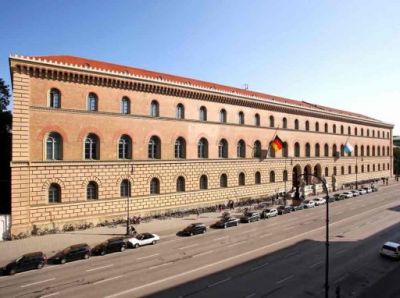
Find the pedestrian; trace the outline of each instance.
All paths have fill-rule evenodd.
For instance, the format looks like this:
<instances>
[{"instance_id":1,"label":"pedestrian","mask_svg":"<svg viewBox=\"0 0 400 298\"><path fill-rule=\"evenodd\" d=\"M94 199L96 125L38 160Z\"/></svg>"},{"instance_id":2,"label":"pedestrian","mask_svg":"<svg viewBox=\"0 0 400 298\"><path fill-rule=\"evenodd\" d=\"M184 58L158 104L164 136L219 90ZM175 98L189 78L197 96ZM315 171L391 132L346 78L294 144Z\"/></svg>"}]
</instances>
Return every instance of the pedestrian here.
<instances>
[{"instance_id":1,"label":"pedestrian","mask_svg":"<svg viewBox=\"0 0 400 298\"><path fill-rule=\"evenodd\" d=\"M200 215L200 213L198 208L196 208L196 213L198 218Z\"/></svg>"}]
</instances>

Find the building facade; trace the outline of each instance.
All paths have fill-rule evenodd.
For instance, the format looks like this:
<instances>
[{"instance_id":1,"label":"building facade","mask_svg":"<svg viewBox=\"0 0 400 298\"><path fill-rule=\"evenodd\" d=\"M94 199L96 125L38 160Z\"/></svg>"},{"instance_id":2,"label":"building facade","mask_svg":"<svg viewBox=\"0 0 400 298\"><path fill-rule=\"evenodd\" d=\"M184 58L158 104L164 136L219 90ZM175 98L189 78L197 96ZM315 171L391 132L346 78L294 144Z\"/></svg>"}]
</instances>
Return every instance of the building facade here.
<instances>
[{"instance_id":1,"label":"building facade","mask_svg":"<svg viewBox=\"0 0 400 298\"><path fill-rule=\"evenodd\" d=\"M14 101L12 166L12 234L29 231L34 226L59 226L69 222L97 221L126 214L127 202L129 198L131 214L142 215L190 207L213 205L233 199L265 196L292 189L300 174L313 173L325 178L330 185L337 187L349 182L392 176L392 125L361 115L308 103L186 78L70 56L24 57L11 55L10 60ZM276 153L270 149L270 143L276 134L283 142L283 149ZM352 153L346 154L343 146L348 142L355 148ZM309 178L305 184L314 183Z\"/></svg>"}]
</instances>

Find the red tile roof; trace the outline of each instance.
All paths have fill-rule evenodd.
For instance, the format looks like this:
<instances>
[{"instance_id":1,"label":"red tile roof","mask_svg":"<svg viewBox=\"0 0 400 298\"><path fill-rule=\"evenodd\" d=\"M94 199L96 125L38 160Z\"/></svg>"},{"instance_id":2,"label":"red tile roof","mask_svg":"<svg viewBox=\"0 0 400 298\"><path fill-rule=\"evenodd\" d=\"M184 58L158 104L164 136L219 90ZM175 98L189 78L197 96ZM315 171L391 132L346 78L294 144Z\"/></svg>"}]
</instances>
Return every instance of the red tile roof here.
<instances>
[{"instance_id":1,"label":"red tile roof","mask_svg":"<svg viewBox=\"0 0 400 298\"><path fill-rule=\"evenodd\" d=\"M226 92L232 92L239 95L254 96L261 98L308 108L336 113L344 115L359 117L375 121L379 121L372 118L359 114L309 103L304 101L295 100L277 96L262 93L228 86L179 76L152 71L131 67L105 62L88 59L79 57L63 55L58 55L54 56L36 56L31 58L50 61L53 62L89 67L126 73L143 76L155 79L161 79L180 83L184 83L205 88L213 89Z\"/></svg>"}]
</instances>

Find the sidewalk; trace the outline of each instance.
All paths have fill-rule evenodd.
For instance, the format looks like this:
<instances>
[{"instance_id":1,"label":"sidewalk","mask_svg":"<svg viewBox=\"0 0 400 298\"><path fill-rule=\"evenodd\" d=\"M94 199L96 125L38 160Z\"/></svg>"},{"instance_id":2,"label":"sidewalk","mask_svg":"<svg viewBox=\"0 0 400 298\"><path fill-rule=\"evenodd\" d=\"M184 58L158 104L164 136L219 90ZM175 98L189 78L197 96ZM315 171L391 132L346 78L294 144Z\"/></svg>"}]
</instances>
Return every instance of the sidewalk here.
<instances>
[{"instance_id":1,"label":"sidewalk","mask_svg":"<svg viewBox=\"0 0 400 298\"><path fill-rule=\"evenodd\" d=\"M34 236L20 240L8 241L4 241L0 242L0 268L19 256L30 252L41 251L50 257L59 251L73 244L86 243L90 246L96 245L109 238L119 236L125 236L126 229L126 225L120 225L113 227L98 227L85 230L38 236ZM136 230L140 233L147 232L158 234L161 238L174 235L188 225L197 222L202 222L208 226L216 222L221 217L221 212L215 212L211 213L203 213L198 216L195 214L181 218L173 218L161 220L157 219L153 219L152 221L135 225ZM231 211L231 215L236 216L242 215L237 208ZM324 196L324 194L318 194L320 195L307 197L307 199L311 199ZM388 184L399 183L391 179ZM377 186L380 188L385 187L380 182ZM337 192L342 192L345 190L340 190Z\"/></svg>"}]
</instances>

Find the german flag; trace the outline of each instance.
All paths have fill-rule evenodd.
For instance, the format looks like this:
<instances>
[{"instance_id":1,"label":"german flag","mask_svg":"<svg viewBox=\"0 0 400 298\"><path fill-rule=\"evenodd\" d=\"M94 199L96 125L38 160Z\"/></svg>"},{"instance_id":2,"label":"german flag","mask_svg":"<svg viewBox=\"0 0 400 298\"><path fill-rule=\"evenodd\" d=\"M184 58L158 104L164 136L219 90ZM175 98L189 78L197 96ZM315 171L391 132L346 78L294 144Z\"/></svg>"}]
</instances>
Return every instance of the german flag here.
<instances>
[{"instance_id":1,"label":"german flag","mask_svg":"<svg viewBox=\"0 0 400 298\"><path fill-rule=\"evenodd\" d=\"M277 136L276 136L274 140L271 142L271 146L274 150L276 152L282 149L283 145L283 143L281 139Z\"/></svg>"}]
</instances>

